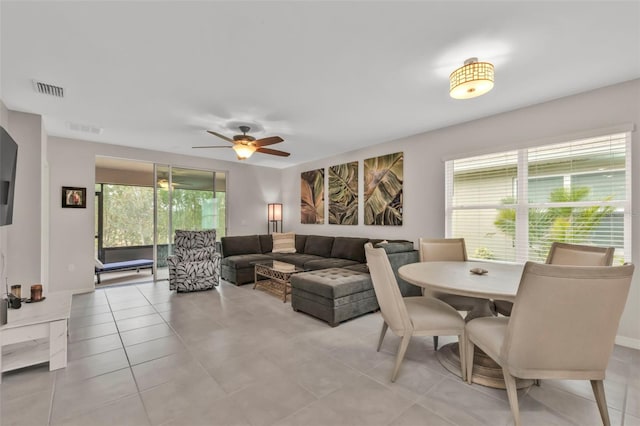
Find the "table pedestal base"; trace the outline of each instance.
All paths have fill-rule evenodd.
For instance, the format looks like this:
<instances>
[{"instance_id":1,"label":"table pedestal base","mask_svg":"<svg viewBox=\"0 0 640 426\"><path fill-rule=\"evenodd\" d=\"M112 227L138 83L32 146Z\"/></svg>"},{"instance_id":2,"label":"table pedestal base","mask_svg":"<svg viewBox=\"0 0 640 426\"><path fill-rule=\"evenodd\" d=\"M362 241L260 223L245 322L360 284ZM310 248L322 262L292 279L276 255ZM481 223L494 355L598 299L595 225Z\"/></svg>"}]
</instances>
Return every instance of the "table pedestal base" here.
<instances>
[{"instance_id":1,"label":"table pedestal base","mask_svg":"<svg viewBox=\"0 0 640 426\"><path fill-rule=\"evenodd\" d=\"M483 352L477 346L474 351L474 364L472 382L478 384L489 387L501 389L506 389L502 372L502 368ZM438 350L436 355L440 363L449 371L461 377L459 351L458 342L445 345ZM516 379L516 385L518 389L529 387L534 384L534 380L526 379Z\"/></svg>"}]
</instances>

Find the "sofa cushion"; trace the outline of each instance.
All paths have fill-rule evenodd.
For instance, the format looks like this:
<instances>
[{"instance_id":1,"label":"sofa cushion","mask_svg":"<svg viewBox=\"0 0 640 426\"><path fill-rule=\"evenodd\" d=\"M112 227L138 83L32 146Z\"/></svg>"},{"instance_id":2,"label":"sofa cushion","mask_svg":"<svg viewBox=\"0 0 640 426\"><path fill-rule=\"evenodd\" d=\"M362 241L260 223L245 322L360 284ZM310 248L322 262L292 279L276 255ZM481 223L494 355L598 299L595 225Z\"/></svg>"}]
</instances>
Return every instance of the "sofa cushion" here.
<instances>
[{"instance_id":1,"label":"sofa cushion","mask_svg":"<svg viewBox=\"0 0 640 426\"><path fill-rule=\"evenodd\" d=\"M315 260L323 260L324 258L320 256L304 254L302 253L273 253L269 255L273 258L273 259L287 263L290 263L303 268L306 263Z\"/></svg>"},{"instance_id":2,"label":"sofa cushion","mask_svg":"<svg viewBox=\"0 0 640 426\"><path fill-rule=\"evenodd\" d=\"M271 235L269 234L263 234L259 236L261 251L263 253L269 253L272 251L273 245L273 240Z\"/></svg>"},{"instance_id":3,"label":"sofa cushion","mask_svg":"<svg viewBox=\"0 0 640 426\"><path fill-rule=\"evenodd\" d=\"M317 304L335 309L343 306L352 304L359 301L371 298L377 301L374 289L372 289L355 293L342 297L334 299L330 299L313 293L307 292L299 288L295 287L292 290L292 302L294 298L299 302L301 298ZM379 307L377 306L372 309L373 311ZM361 314L362 312L357 312L357 314ZM351 316L357 316L356 314Z\"/></svg>"},{"instance_id":4,"label":"sofa cushion","mask_svg":"<svg viewBox=\"0 0 640 426\"><path fill-rule=\"evenodd\" d=\"M361 263L363 264L358 264L342 267L345 269L365 273L369 273L369 269L367 264L365 263Z\"/></svg>"},{"instance_id":5,"label":"sofa cushion","mask_svg":"<svg viewBox=\"0 0 640 426\"><path fill-rule=\"evenodd\" d=\"M307 235L296 234L295 237L295 242L296 252L299 253L304 253L305 246L307 237Z\"/></svg>"},{"instance_id":6,"label":"sofa cushion","mask_svg":"<svg viewBox=\"0 0 640 426\"><path fill-rule=\"evenodd\" d=\"M309 235L306 240L304 251L305 254L318 255L326 258L331 257L331 252L334 240L334 237L325 236Z\"/></svg>"},{"instance_id":7,"label":"sofa cushion","mask_svg":"<svg viewBox=\"0 0 640 426\"><path fill-rule=\"evenodd\" d=\"M373 288L369 274L362 273L341 268L332 268L296 274L291 277L291 283L292 287L330 299L334 299L369 290Z\"/></svg>"},{"instance_id":8,"label":"sofa cushion","mask_svg":"<svg viewBox=\"0 0 640 426\"><path fill-rule=\"evenodd\" d=\"M334 258L348 259L358 263L362 263L366 261L364 246L369 240L366 238L340 237L335 237L331 253L331 257Z\"/></svg>"},{"instance_id":9,"label":"sofa cushion","mask_svg":"<svg viewBox=\"0 0 640 426\"><path fill-rule=\"evenodd\" d=\"M243 236L223 237L222 239L223 257L248 254L258 254L262 253L260 242L258 235L249 235L247 236Z\"/></svg>"},{"instance_id":10,"label":"sofa cushion","mask_svg":"<svg viewBox=\"0 0 640 426\"><path fill-rule=\"evenodd\" d=\"M273 253L296 253L295 240L295 233L273 233L272 236L273 245L272 250Z\"/></svg>"},{"instance_id":11,"label":"sofa cushion","mask_svg":"<svg viewBox=\"0 0 640 426\"><path fill-rule=\"evenodd\" d=\"M404 252L408 252L414 250L412 242L407 241L403 242L398 242L378 243L374 247L383 248L387 254L399 253Z\"/></svg>"},{"instance_id":12,"label":"sofa cushion","mask_svg":"<svg viewBox=\"0 0 640 426\"><path fill-rule=\"evenodd\" d=\"M308 270L315 270L331 268L339 268L351 265L358 264L355 261L346 259L332 258L324 258L321 259L309 261L304 264L304 268Z\"/></svg>"},{"instance_id":13,"label":"sofa cushion","mask_svg":"<svg viewBox=\"0 0 640 426\"><path fill-rule=\"evenodd\" d=\"M256 253L258 254L249 254L237 255L226 257L222 259L222 265L237 269L249 268L253 266L252 263L262 261L268 261L273 259L268 255L262 254Z\"/></svg>"}]
</instances>

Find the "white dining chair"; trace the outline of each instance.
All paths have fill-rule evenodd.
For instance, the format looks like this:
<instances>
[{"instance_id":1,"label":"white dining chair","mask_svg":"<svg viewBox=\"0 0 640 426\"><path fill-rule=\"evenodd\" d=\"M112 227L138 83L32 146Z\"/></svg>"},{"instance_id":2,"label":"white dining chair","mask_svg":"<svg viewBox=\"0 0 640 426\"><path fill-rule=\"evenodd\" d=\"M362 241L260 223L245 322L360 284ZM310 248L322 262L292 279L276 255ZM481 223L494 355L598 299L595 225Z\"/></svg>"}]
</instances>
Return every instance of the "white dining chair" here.
<instances>
[{"instance_id":1,"label":"white dining chair","mask_svg":"<svg viewBox=\"0 0 640 426\"><path fill-rule=\"evenodd\" d=\"M527 379L549 379L590 380L604 426L610 424L603 383L608 362L612 352L620 318L626 302L634 269L632 264L613 267L604 266L596 267L551 265L526 262L513 308L511 317L477 318L466 323L467 352L466 359L472 360L476 345L502 367L511 410L516 425L521 424L516 387L516 378ZM467 382L473 374L473 362L467 362Z\"/></svg>"},{"instance_id":2,"label":"white dining chair","mask_svg":"<svg viewBox=\"0 0 640 426\"><path fill-rule=\"evenodd\" d=\"M425 238L419 238L419 254L421 262L444 261L468 261L465 242L464 238L429 239ZM496 313L492 301L485 299L437 292L425 289L423 292L424 296L434 297L443 301L460 311L468 312L464 320L468 321L474 318L484 316L492 316ZM438 350L438 336L434 336L433 341L434 349Z\"/></svg>"},{"instance_id":3,"label":"white dining chair","mask_svg":"<svg viewBox=\"0 0 640 426\"><path fill-rule=\"evenodd\" d=\"M581 266L612 266L615 247L600 247L565 243L557 242L553 242L546 259L546 264ZM497 300L494 303L497 313L506 316L510 316L513 305L512 302Z\"/></svg>"},{"instance_id":4,"label":"white dining chair","mask_svg":"<svg viewBox=\"0 0 640 426\"><path fill-rule=\"evenodd\" d=\"M460 314L452 307L444 302L434 298L421 296L407 297L403 298L385 250L381 248L373 248L372 243L367 243L365 247L366 259L383 320L382 327L377 349L379 352L388 327L397 335L402 337L396 356L395 366L391 376L391 382L395 381L400 367L412 336L457 335L459 340L460 350L461 371L464 381L466 363L465 354L464 321Z\"/></svg>"}]
</instances>

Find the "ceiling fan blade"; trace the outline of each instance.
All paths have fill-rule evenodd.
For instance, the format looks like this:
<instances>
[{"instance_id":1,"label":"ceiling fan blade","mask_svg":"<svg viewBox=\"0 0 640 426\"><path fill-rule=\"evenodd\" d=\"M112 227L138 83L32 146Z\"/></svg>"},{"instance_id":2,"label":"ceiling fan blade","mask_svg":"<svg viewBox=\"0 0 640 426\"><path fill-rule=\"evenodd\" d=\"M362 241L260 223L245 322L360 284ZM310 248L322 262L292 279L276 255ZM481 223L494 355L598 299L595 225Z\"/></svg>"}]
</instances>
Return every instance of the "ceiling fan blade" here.
<instances>
[{"instance_id":1,"label":"ceiling fan blade","mask_svg":"<svg viewBox=\"0 0 640 426\"><path fill-rule=\"evenodd\" d=\"M267 148L260 148L260 147L255 151L258 152L273 155L284 157L289 157L290 153L278 150L271 149Z\"/></svg>"},{"instance_id":2,"label":"ceiling fan blade","mask_svg":"<svg viewBox=\"0 0 640 426\"><path fill-rule=\"evenodd\" d=\"M233 139L230 138L226 136L216 132L207 130L207 132L220 138L233 143L234 142Z\"/></svg>"},{"instance_id":3,"label":"ceiling fan blade","mask_svg":"<svg viewBox=\"0 0 640 426\"><path fill-rule=\"evenodd\" d=\"M229 146L195 146L191 148L197 149L206 148L233 148Z\"/></svg>"},{"instance_id":4,"label":"ceiling fan blade","mask_svg":"<svg viewBox=\"0 0 640 426\"><path fill-rule=\"evenodd\" d=\"M259 147L270 145L282 142L285 140L278 136L271 136L273 137L269 137L261 139L255 141L254 144Z\"/></svg>"}]
</instances>

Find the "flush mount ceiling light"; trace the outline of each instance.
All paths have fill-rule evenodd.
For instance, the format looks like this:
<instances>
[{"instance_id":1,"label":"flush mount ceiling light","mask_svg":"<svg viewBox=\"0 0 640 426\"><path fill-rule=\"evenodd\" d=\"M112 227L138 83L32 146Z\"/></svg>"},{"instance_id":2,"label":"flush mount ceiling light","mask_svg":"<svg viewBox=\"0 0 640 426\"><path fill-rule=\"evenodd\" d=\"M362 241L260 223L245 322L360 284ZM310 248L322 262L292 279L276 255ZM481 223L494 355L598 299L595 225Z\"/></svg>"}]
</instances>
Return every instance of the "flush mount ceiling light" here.
<instances>
[{"instance_id":1,"label":"flush mount ceiling light","mask_svg":"<svg viewBox=\"0 0 640 426\"><path fill-rule=\"evenodd\" d=\"M478 62L477 58L473 57L466 60L463 66L459 68L450 74L450 97L457 99L468 99L480 96L490 91L494 85L494 68L493 64L486 62Z\"/></svg>"}]
</instances>

